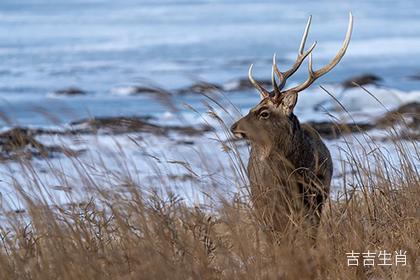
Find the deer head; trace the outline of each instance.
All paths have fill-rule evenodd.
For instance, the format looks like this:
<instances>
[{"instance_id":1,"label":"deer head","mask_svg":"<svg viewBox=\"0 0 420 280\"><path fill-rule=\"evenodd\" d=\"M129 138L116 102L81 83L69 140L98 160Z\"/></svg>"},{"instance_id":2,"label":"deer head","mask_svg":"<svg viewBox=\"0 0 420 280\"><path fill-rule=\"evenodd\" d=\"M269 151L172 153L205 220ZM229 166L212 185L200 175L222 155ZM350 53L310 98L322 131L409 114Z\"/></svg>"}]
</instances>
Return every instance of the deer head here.
<instances>
[{"instance_id":1,"label":"deer head","mask_svg":"<svg viewBox=\"0 0 420 280\"><path fill-rule=\"evenodd\" d=\"M334 58L327 65L316 71L313 70L312 63L312 52L316 45L316 41L307 51L304 51L306 41L311 22L311 17L309 17L301 42L298 54L295 62L291 68L285 72L281 72L276 65L276 55L273 56L272 75L271 75L273 90L269 91L260 85L252 76L252 64L249 69L249 80L259 92L262 100L245 116L231 126L231 130L235 137L248 139L252 143L263 145L270 145L270 143L279 143L277 137L281 137L283 142L293 136L293 132L298 124L296 117L293 114L293 110L297 102L298 97L298 93L306 89L317 79L327 73L337 65L344 55L348 47L351 37L353 21L352 15L350 12L347 32L342 46ZM299 85L289 89L283 90L288 78L294 74L309 55L308 72L309 76L306 81ZM280 82L277 84L276 76Z\"/></svg>"}]
</instances>

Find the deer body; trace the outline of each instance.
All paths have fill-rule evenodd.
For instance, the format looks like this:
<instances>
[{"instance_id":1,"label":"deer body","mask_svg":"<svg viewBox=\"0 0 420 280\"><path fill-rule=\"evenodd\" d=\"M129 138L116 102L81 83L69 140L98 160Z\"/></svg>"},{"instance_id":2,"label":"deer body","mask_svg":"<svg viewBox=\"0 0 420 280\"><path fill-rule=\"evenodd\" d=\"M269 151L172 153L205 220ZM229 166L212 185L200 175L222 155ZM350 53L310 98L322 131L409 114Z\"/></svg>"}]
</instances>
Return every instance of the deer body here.
<instances>
[{"instance_id":1,"label":"deer body","mask_svg":"<svg viewBox=\"0 0 420 280\"><path fill-rule=\"evenodd\" d=\"M298 56L292 68L285 72L280 72L277 67L275 56L273 58L272 81L274 90L270 92L265 89L252 78L252 64L249 73L249 78L261 95L261 101L245 116L232 125L231 130L236 137L247 139L251 145L251 151L247 170L250 183L251 199L258 215L268 230L281 233L287 230L290 226L303 223L308 226L313 238L320 221L322 207L329 195L333 166L331 157L327 148L316 131L308 125L301 125L293 110L297 102L298 93L310 86L316 79L325 74L335 67L344 55L350 40L352 28L352 15L350 14L349 26L343 46L332 61L327 66L313 72L311 53L314 48L314 43L308 51L303 51L311 20L309 18L302 40ZM282 91L287 79L297 70L307 56L309 56L309 78L302 84L290 89ZM277 85L275 73L280 81Z\"/></svg>"},{"instance_id":2,"label":"deer body","mask_svg":"<svg viewBox=\"0 0 420 280\"><path fill-rule=\"evenodd\" d=\"M309 222L308 226L314 229L318 226L323 204L328 196L333 167L330 153L316 131L304 125L297 127L289 139L284 139L283 135L276 135L277 140L270 150L261 151L261 147L251 144L251 151L248 166L248 171L252 201L258 212L260 217L269 228L277 232L284 232L292 219L296 222L300 217ZM261 157L265 152L267 156Z\"/></svg>"}]
</instances>

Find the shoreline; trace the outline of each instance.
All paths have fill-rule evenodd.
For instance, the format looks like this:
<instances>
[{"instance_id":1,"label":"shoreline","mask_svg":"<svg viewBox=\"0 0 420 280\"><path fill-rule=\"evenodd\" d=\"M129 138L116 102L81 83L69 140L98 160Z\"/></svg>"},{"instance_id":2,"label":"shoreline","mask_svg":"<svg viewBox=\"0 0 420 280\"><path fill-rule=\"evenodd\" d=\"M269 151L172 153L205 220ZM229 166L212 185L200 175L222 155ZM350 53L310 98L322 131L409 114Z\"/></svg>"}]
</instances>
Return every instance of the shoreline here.
<instances>
[{"instance_id":1,"label":"shoreline","mask_svg":"<svg viewBox=\"0 0 420 280\"><path fill-rule=\"evenodd\" d=\"M87 120L74 123L76 130L59 131L53 130L15 128L15 140L9 131L0 134L0 143L3 159L0 163L0 176L4 178L0 183L3 204L20 205L8 177L21 183L25 181L25 174L31 170L39 172L39 182L46 186L58 201L68 201L68 194L83 201L83 181L77 170L81 167L100 182L110 169L117 174L131 174L144 191L155 189L159 192L173 192L187 199L191 205L206 199L206 193L211 192L221 197L229 197L246 190L246 179L241 187L235 178L237 170L245 167L236 166L231 157L237 151L245 164L247 160L249 147L245 141L233 141L216 118L212 124L204 122L207 126L158 125L153 118L128 118L124 117ZM419 141L419 119L420 103L411 103L366 124L353 124L349 126L335 122L312 122L321 134L332 154L334 166L332 197L339 196L343 186L343 177L352 175L343 169L342 164L346 162L343 152L350 149L367 153L366 149L370 150L381 149L393 163L398 153L395 143L399 142L406 146ZM67 179L73 181L74 187L60 188ZM215 179L219 182L217 189L208 188ZM5 151L7 145L17 150ZM26 189L32 187L26 183Z\"/></svg>"}]
</instances>

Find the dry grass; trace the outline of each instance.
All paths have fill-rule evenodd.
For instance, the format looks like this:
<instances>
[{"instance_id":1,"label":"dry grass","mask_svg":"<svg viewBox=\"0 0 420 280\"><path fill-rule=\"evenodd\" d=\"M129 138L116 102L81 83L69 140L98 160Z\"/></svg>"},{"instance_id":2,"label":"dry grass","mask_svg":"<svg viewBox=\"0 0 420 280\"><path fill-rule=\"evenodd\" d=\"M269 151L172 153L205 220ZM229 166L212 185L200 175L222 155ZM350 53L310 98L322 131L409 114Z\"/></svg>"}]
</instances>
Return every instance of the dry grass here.
<instances>
[{"instance_id":1,"label":"dry grass","mask_svg":"<svg viewBox=\"0 0 420 280\"><path fill-rule=\"evenodd\" d=\"M343 150L342 171L343 195L328 202L324 212L316 246L304 238L304 232L296 229L277 244L270 243L256 220L246 197L218 201L217 207L207 208L203 206L192 207L175 195L168 194L164 196L142 192L143 188L128 176L115 175L121 180L110 179L105 192L103 184L94 181L81 161L73 160L90 198L87 202L52 206L46 203L42 184L28 162L22 163L28 172L27 181L33 187L30 195L16 180L14 187L26 205L25 213L17 213L3 210L1 214L0 235L0 279L420 279L420 181L416 164L420 157L417 148L417 142L393 142L398 153L399 165L391 165L388 159L372 140L372 146L356 153L351 146ZM392 266L368 266L348 267L346 253L354 252L407 251L407 266L395 265L394 256ZM408 152L405 145L414 145L416 153ZM240 159L234 156L237 166L242 166ZM64 177L63 183L71 184Z\"/></svg>"}]
</instances>

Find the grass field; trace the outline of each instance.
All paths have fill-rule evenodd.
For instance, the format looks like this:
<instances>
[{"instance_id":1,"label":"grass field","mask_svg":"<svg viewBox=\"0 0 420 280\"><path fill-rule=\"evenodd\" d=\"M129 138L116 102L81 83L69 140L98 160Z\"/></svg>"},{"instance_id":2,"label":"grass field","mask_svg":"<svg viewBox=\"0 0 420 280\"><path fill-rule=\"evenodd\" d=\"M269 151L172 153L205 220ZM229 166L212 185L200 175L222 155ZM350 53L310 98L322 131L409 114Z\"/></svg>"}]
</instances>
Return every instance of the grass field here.
<instances>
[{"instance_id":1,"label":"grass field","mask_svg":"<svg viewBox=\"0 0 420 280\"><path fill-rule=\"evenodd\" d=\"M342 151L342 161L337 163L342 174L339 180L341 191L327 202L315 246L305 238L304 228L294 227L276 243L271 242L256 219L247 195L239 194L228 199L217 195L209 198L215 203L191 205L174 193L152 192L133 178L131 174L115 174L104 166L94 166L98 173L105 174L103 180L97 182L90 172L93 168L75 157L72 162L85 191L86 200L66 204L52 203L45 186L29 160L19 162L26 172L23 177L30 190L22 185L22 180L11 180L14 189L25 206L23 210L2 207L0 228L0 279L420 279L420 180L417 168L420 157L417 140L391 140L397 161L391 162L379 141L366 134L370 144L357 151L349 144ZM225 172L236 172L236 178L244 178L243 162L234 143L229 143L225 150L230 152L234 168ZM56 176L65 188L77 184L57 170ZM350 252L359 253L357 267L350 257ZM397 130L389 129L388 134L395 135ZM361 253L371 252L370 257ZM208 184L218 185L216 180Z\"/></svg>"}]
</instances>

